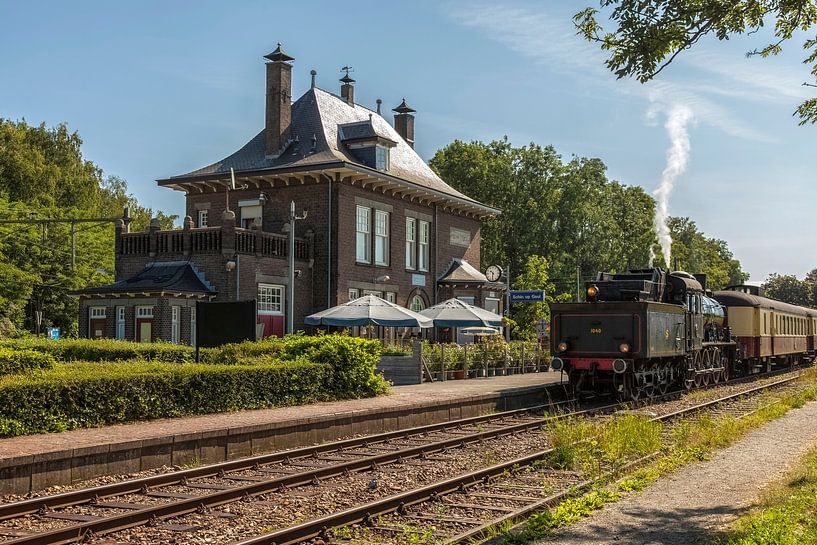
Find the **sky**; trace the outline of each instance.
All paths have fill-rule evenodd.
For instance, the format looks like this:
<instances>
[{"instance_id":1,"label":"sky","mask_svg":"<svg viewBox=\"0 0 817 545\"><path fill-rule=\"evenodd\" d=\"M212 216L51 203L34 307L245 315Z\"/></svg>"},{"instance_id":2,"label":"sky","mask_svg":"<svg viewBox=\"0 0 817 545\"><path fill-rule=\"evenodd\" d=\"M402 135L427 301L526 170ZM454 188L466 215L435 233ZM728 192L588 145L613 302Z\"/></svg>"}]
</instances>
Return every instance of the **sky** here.
<instances>
[{"instance_id":1,"label":"sky","mask_svg":"<svg viewBox=\"0 0 817 545\"><path fill-rule=\"evenodd\" d=\"M792 111L816 89L803 86L810 78L800 37L785 45L783 55L767 59L747 58L746 52L766 45L767 31L722 42L707 40L683 54L648 85L616 79L604 66L605 53L575 35L571 15L597 0L354 1L87 1L60 2L0 0L0 117L53 126L63 122L82 136L84 153L108 174L123 177L140 203L169 213L184 214L183 194L158 187L154 180L190 171L228 156L264 126L264 56L280 42L294 59L293 98L308 90L311 69L317 70L317 85L339 93L340 66L352 65L356 101L372 107L380 97L387 112L404 98L416 111L416 149L426 161L453 139L489 141L507 136L514 145L552 145L568 160L572 155L602 158L612 179L653 192L659 188L672 146L668 120L682 110L689 153L668 197L668 214L691 217L708 236L724 239L754 281L762 281L771 273L803 275L817 266L815 208L817 201L817 126L799 126Z\"/></svg>"}]
</instances>

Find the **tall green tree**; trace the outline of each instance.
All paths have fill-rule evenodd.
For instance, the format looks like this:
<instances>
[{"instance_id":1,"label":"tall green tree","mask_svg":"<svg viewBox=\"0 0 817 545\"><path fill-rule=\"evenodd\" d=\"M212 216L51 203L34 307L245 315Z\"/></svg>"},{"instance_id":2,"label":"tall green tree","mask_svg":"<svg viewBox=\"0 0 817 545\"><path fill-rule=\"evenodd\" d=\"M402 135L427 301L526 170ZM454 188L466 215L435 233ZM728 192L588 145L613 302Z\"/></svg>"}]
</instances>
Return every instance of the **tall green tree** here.
<instances>
[{"instance_id":1,"label":"tall green tree","mask_svg":"<svg viewBox=\"0 0 817 545\"><path fill-rule=\"evenodd\" d=\"M544 320L549 320L550 316L549 303L554 302L556 288L549 280L549 266L546 258L538 255L529 256L521 273L516 279L514 283L518 289L531 290L541 290L545 292L545 302L518 303L514 305L512 310L513 320L517 324L512 333L515 337L525 340L535 340L538 334L537 325Z\"/></svg>"},{"instance_id":2,"label":"tall green tree","mask_svg":"<svg viewBox=\"0 0 817 545\"><path fill-rule=\"evenodd\" d=\"M684 51L691 48L702 39L711 36L725 41L735 35L756 33L766 25L774 27L774 39L769 43L764 43L748 54L764 57L778 54L785 42L793 38L798 31L810 31L817 22L817 0L600 0L600 9L589 7L574 15L574 20L580 33L588 40L599 43L603 50L611 53L605 64L618 77L634 77L643 83L654 78ZM812 81L817 77L817 38L807 38L802 45L805 50L804 63L810 66L810 74ZM803 102L796 110L801 119L801 124L817 122L817 97ZM599 15L609 17L613 29L605 30Z\"/></svg>"},{"instance_id":3,"label":"tall green tree","mask_svg":"<svg viewBox=\"0 0 817 545\"><path fill-rule=\"evenodd\" d=\"M84 157L81 150L82 140L76 132L70 132L64 124L51 129L43 125L35 127L24 122L0 119L0 218L8 220L59 218L120 218L124 207L129 207L134 229L146 229L154 212L142 206L128 193L126 181L116 177L104 177L100 168ZM76 331L77 301L67 295L68 291L111 281L114 267L114 231L112 222L77 224L76 241L76 267L72 267L70 228L67 224L34 225L30 224L0 224L0 335L5 335L15 328L35 329L36 312L43 312L43 326L58 326L69 334ZM157 212L162 228L172 228L175 217Z\"/></svg>"},{"instance_id":4,"label":"tall green tree","mask_svg":"<svg viewBox=\"0 0 817 545\"><path fill-rule=\"evenodd\" d=\"M813 303L812 295L809 284L793 275L780 275L775 273L770 275L766 282L763 284L764 292L767 297L795 305L802 306L811 306Z\"/></svg>"}]
</instances>

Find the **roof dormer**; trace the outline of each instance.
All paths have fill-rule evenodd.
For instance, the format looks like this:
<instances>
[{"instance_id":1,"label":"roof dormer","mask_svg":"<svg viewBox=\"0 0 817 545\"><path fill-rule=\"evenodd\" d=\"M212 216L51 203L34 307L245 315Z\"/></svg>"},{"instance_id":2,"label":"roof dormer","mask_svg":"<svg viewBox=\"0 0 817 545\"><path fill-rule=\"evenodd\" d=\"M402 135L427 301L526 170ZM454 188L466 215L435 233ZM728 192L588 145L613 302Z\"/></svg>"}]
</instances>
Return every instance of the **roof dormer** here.
<instances>
[{"instance_id":1,"label":"roof dormer","mask_svg":"<svg viewBox=\"0 0 817 545\"><path fill-rule=\"evenodd\" d=\"M368 167L383 171L388 171L390 166L390 150L398 143L384 135L378 133L370 119L366 121L343 124L338 126L338 136L342 144L346 146L355 158Z\"/></svg>"}]
</instances>

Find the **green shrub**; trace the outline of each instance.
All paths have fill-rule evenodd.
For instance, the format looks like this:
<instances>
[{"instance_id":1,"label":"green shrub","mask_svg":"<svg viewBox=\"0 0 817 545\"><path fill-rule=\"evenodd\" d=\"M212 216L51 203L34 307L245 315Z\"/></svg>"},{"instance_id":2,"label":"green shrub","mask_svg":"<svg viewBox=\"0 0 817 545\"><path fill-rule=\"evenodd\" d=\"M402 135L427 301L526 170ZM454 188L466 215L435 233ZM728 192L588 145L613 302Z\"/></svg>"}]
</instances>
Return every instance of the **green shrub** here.
<instances>
[{"instance_id":1,"label":"green shrub","mask_svg":"<svg viewBox=\"0 0 817 545\"><path fill-rule=\"evenodd\" d=\"M36 369L49 369L53 367L56 362L52 355L33 350L16 350L4 347L0 347L0 375L23 373L29 370Z\"/></svg>"},{"instance_id":2,"label":"green shrub","mask_svg":"<svg viewBox=\"0 0 817 545\"><path fill-rule=\"evenodd\" d=\"M283 338L281 352L277 355L281 360L290 361L305 358L309 361L331 365L333 374L327 388L337 397L342 398L354 398L369 397L383 393L388 390L388 384L382 376L376 373L376 366L381 356L381 343L377 341L342 335L328 335L306 336L293 335Z\"/></svg>"},{"instance_id":3,"label":"green shrub","mask_svg":"<svg viewBox=\"0 0 817 545\"><path fill-rule=\"evenodd\" d=\"M83 363L59 364L49 371L30 375L11 375L0 377L0 436L11 436L31 433L59 431L140 420L299 404L335 398L326 388L333 376L332 367L326 364L298 360L286 362L254 362L250 365L178 364L138 361L106 363Z\"/></svg>"},{"instance_id":4,"label":"green shrub","mask_svg":"<svg viewBox=\"0 0 817 545\"><path fill-rule=\"evenodd\" d=\"M136 359L179 363L192 362L196 356L193 347L164 342L142 343L109 339L70 339L52 340L41 338L26 338L0 342L0 346L20 350L34 350L51 354L59 361L67 362L74 361L90 361L94 362L131 360Z\"/></svg>"}]
</instances>

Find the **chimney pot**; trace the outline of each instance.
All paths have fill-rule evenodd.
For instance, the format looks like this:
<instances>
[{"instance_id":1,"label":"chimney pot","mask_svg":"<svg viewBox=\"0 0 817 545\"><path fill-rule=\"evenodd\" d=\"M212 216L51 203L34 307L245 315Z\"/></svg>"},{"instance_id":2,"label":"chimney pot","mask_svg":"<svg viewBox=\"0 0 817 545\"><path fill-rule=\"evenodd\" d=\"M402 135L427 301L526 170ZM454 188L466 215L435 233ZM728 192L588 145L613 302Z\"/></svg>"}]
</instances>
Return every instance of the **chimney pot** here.
<instances>
[{"instance_id":1,"label":"chimney pot","mask_svg":"<svg viewBox=\"0 0 817 545\"><path fill-rule=\"evenodd\" d=\"M406 142L410 146L414 148L414 114L416 111L407 104L404 97L401 104L391 110L395 112L394 121L394 127L396 131Z\"/></svg>"},{"instance_id":2,"label":"chimney pot","mask_svg":"<svg viewBox=\"0 0 817 545\"><path fill-rule=\"evenodd\" d=\"M354 106L354 86L355 80L349 76L349 72L353 69L351 66L345 66L340 70L345 71L345 75L339 81L342 83L341 88L341 96L349 105Z\"/></svg>"},{"instance_id":3,"label":"chimney pot","mask_svg":"<svg viewBox=\"0 0 817 545\"><path fill-rule=\"evenodd\" d=\"M280 154L289 142L291 126L291 74L292 66L289 61L295 60L285 53L280 43L275 51L265 56L268 61L266 65L266 122L265 126L266 146L266 156L276 156Z\"/></svg>"}]
</instances>

